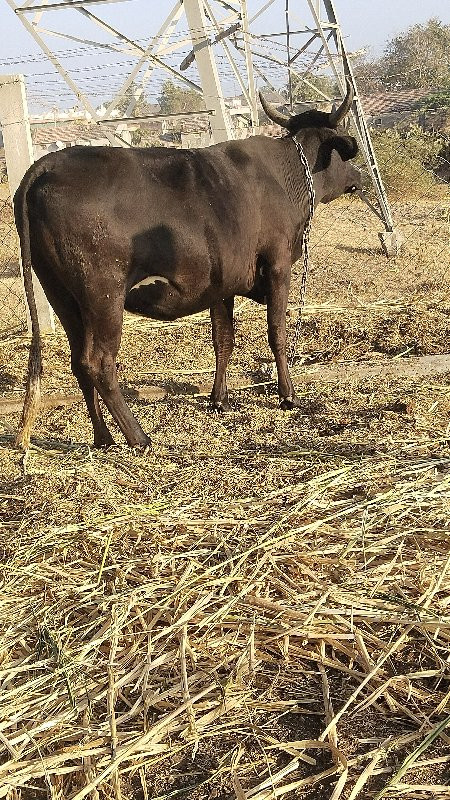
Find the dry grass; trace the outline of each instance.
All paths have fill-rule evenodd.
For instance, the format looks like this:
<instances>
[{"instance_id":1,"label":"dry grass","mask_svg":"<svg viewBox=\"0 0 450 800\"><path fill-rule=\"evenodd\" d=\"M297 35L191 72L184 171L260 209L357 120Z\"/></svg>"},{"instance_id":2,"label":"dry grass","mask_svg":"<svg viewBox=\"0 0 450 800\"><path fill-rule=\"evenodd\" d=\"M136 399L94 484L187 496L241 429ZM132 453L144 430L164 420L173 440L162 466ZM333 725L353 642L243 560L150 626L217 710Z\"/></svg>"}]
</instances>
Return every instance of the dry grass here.
<instances>
[{"instance_id":1,"label":"dry grass","mask_svg":"<svg viewBox=\"0 0 450 800\"><path fill-rule=\"evenodd\" d=\"M5 417L0 456L3 482L0 494L1 599L0 798L168 798L260 800L357 800L376 797L438 800L449 797L450 720L449 643L450 395L447 378L367 378L342 384L319 383L302 387L303 409L289 414L281 413L262 369L268 355L262 309L244 301L237 308L237 346L230 371L231 381L265 385L233 393L234 412L225 418L207 412L205 398L196 396L212 378L213 358L206 316L167 326L127 317L120 358L122 382L130 387L158 383L170 391L165 401L132 405L154 443L150 453L134 453L120 445L107 452L92 452L86 444L92 437L83 406L43 412L26 460L10 446L16 419ZM370 361L448 351L449 316L447 201L440 197L402 207L401 226L410 233L403 256L388 262L379 252L377 225L357 203L335 205L321 211L314 224L315 245L302 344L303 362ZM65 339L60 335L46 340L46 390L72 390ZM20 391L28 344L20 338L3 343L2 389ZM296 320L294 286L290 324Z\"/></svg>"}]
</instances>

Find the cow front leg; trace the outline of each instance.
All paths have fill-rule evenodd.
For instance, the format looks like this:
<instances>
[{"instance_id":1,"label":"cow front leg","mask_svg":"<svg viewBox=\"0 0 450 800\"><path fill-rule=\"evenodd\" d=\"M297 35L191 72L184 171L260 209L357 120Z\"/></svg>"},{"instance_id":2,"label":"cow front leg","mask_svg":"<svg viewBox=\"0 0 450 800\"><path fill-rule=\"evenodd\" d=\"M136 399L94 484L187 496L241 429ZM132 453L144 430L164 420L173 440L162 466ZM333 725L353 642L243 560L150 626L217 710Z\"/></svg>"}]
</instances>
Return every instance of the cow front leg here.
<instances>
[{"instance_id":1,"label":"cow front leg","mask_svg":"<svg viewBox=\"0 0 450 800\"><path fill-rule=\"evenodd\" d=\"M228 398L228 394L226 380L226 370L234 345L233 313L234 303L234 296L226 300L222 300L211 307L210 312L212 324L212 335L216 361L216 369L214 383L210 398L211 405L216 410L220 412L227 412L232 410Z\"/></svg>"},{"instance_id":2,"label":"cow front leg","mask_svg":"<svg viewBox=\"0 0 450 800\"><path fill-rule=\"evenodd\" d=\"M267 309L268 341L275 359L277 369L280 406L283 410L289 410L300 406L300 402L296 396L293 384L289 373L286 349L286 313L289 293L291 268L290 264L286 266L269 268L267 276Z\"/></svg>"}]
</instances>

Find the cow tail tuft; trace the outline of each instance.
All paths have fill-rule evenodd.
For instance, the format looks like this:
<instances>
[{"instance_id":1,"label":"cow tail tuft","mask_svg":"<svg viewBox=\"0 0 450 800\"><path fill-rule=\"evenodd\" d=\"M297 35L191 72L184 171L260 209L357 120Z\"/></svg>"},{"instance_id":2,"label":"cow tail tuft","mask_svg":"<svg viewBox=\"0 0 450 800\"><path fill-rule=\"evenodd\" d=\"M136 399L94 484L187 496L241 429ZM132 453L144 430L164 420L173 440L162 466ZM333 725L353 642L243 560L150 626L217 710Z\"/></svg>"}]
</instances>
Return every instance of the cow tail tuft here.
<instances>
[{"instance_id":1,"label":"cow tail tuft","mask_svg":"<svg viewBox=\"0 0 450 800\"><path fill-rule=\"evenodd\" d=\"M25 450L29 447L32 428L40 407L41 391L42 359L42 342L33 285L29 222L27 199L27 192L36 175L31 169L19 187L14 198L14 204L15 218L20 240L24 286L31 322L32 336L28 362L25 396L21 419L16 439L16 445Z\"/></svg>"}]
</instances>

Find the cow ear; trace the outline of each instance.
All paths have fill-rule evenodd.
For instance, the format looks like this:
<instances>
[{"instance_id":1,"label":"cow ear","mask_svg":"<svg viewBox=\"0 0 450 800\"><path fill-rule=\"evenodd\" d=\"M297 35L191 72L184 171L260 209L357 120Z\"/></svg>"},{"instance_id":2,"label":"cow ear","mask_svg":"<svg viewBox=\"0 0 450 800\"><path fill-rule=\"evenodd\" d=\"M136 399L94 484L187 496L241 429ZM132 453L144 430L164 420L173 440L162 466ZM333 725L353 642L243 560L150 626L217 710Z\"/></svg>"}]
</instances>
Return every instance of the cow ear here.
<instances>
[{"instance_id":1,"label":"cow ear","mask_svg":"<svg viewBox=\"0 0 450 800\"><path fill-rule=\"evenodd\" d=\"M343 161L347 161L355 157L358 152L358 147L355 137L341 135L332 137L329 143L332 149L336 149Z\"/></svg>"}]
</instances>

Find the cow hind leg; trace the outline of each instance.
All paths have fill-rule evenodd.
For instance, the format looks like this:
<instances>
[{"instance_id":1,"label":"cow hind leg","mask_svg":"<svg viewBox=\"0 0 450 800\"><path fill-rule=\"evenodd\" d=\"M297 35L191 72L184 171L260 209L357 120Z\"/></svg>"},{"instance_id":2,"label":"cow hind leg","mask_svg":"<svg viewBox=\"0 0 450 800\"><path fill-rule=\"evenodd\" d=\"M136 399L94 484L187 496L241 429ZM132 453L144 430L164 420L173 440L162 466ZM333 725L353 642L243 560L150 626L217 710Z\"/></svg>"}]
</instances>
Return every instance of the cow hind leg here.
<instances>
[{"instance_id":1,"label":"cow hind leg","mask_svg":"<svg viewBox=\"0 0 450 800\"><path fill-rule=\"evenodd\" d=\"M87 302L84 318L84 342L80 362L82 370L89 377L123 434L128 444L133 447L147 447L151 442L133 415L125 402L118 383L116 368L116 358L120 343L122 329L123 309L123 302L121 298L110 298L108 308L96 308L95 302Z\"/></svg>"},{"instance_id":2,"label":"cow hind leg","mask_svg":"<svg viewBox=\"0 0 450 800\"><path fill-rule=\"evenodd\" d=\"M226 380L226 370L234 345L233 312L234 296L226 300L223 300L211 307L210 312L212 324L212 334L216 360L216 369L214 383L210 399L211 404L214 409L221 412L227 412L232 410L228 398L228 394Z\"/></svg>"},{"instance_id":3,"label":"cow hind leg","mask_svg":"<svg viewBox=\"0 0 450 800\"><path fill-rule=\"evenodd\" d=\"M105 422L99 403L97 391L91 379L84 368L81 359L84 334L80 315L70 317L67 313L59 313L55 310L66 332L71 350L71 368L82 392L93 427L94 447L108 447L115 444L114 439Z\"/></svg>"},{"instance_id":4,"label":"cow hind leg","mask_svg":"<svg viewBox=\"0 0 450 800\"><path fill-rule=\"evenodd\" d=\"M77 347L76 356L72 348L72 370L77 380L84 397L87 408L92 422L94 434L94 446L106 448L115 444L114 439L109 430L106 424L99 404L98 393L93 383L81 365L81 352Z\"/></svg>"},{"instance_id":5,"label":"cow hind leg","mask_svg":"<svg viewBox=\"0 0 450 800\"><path fill-rule=\"evenodd\" d=\"M71 363L72 371L77 380L84 397L88 412L92 422L94 435L94 446L99 447L106 447L114 444L114 440L105 422L99 405L97 392L92 381L87 373L83 368L81 361L81 357L84 340L84 330L80 312L77 304L73 297L67 290L49 263L46 263L45 269L39 270L41 281L48 299L63 327L67 336L71 352ZM39 264L45 263L43 259L39 259Z\"/></svg>"},{"instance_id":6,"label":"cow hind leg","mask_svg":"<svg viewBox=\"0 0 450 800\"><path fill-rule=\"evenodd\" d=\"M82 357L84 338L84 333L81 318L78 313L77 324L73 322L69 325L62 323L65 328L68 337L71 350L71 365L72 371L77 380L84 397L87 409L92 422L94 437L94 446L106 448L115 444L114 439L107 426L99 404L98 393L90 377L84 367L82 361Z\"/></svg>"}]
</instances>

